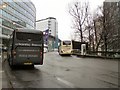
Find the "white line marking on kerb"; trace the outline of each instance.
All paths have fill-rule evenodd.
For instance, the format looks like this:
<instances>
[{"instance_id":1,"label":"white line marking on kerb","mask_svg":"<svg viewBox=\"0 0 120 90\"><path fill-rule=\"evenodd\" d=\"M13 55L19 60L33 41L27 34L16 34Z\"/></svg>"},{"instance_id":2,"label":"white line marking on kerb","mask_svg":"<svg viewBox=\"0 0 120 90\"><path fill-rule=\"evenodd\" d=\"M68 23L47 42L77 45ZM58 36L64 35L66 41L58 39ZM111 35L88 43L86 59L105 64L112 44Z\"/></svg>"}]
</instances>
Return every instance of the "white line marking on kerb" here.
<instances>
[{"instance_id":1,"label":"white line marking on kerb","mask_svg":"<svg viewBox=\"0 0 120 90\"><path fill-rule=\"evenodd\" d=\"M71 88L75 88L75 86L71 83L65 80L58 77L57 76L57 80L71 87Z\"/></svg>"}]
</instances>

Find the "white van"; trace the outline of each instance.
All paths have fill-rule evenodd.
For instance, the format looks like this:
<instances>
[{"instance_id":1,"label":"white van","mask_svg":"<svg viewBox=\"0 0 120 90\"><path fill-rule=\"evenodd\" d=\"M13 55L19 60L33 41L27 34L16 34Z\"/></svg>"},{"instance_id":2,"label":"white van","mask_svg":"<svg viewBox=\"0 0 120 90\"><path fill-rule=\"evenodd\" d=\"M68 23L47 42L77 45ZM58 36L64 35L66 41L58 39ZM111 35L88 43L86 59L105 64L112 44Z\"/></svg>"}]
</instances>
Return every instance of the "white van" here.
<instances>
[{"instance_id":1,"label":"white van","mask_svg":"<svg viewBox=\"0 0 120 90\"><path fill-rule=\"evenodd\" d=\"M48 51L48 45L44 44L44 53L47 53Z\"/></svg>"}]
</instances>

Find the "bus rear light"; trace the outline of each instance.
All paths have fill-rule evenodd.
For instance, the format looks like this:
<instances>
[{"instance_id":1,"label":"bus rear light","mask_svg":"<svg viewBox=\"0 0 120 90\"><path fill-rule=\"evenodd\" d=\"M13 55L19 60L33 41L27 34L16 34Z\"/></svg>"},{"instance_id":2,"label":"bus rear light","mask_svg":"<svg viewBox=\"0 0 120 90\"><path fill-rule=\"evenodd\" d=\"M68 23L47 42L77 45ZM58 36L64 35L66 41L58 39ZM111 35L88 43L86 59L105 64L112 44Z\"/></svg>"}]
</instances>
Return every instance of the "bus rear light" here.
<instances>
[{"instance_id":1,"label":"bus rear light","mask_svg":"<svg viewBox=\"0 0 120 90\"><path fill-rule=\"evenodd\" d=\"M44 53L40 52L40 56L41 55Z\"/></svg>"},{"instance_id":2,"label":"bus rear light","mask_svg":"<svg viewBox=\"0 0 120 90\"><path fill-rule=\"evenodd\" d=\"M12 52L13 55L16 55L16 51L14 49Z\"/></svg>"}]
</instances>

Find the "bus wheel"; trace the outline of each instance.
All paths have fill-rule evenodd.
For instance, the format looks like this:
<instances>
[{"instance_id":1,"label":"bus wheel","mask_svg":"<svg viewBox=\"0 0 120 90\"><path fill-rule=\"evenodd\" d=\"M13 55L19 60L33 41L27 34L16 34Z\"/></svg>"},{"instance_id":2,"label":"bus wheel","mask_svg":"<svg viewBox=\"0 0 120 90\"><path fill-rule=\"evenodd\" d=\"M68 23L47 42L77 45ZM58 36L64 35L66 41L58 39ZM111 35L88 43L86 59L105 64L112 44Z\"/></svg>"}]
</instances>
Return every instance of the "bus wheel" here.
<instances>
[{"instance_id":1,"label":"bus wheel","mask_svg":"<svg viewBox=\"0 0 120 90\"><path fill-rule=\"evenodd\" d=\"M8 62L10 67L12 66L12 60L10 59L10 55L8 58Z\"/></svg>"},{"instance_id":2,"label":"bus wheel","mask_svg":"<svg viewBox=\"0 0 120 90\"><path fill-rule=\"evenodd\" d=\"M9 59L9 65L13 70L14 66L12 62L12 60Z\"/></svg>"},{"instance_id":3,"label":"bus wheel","mask_svg":"<svg viewBox=\"0 0 120 90\"><path fill-rule=\"evenodd\" d=\"M60 51L59 54L61 57Z\"/></svg>"},{"instance_id":4,"label":"bus wheel","mask_svg":"<svg viewBox=\"0 0 120 90\"><path fill-rule=\"evenodd\" d=\"M58 52L61 57L60 51Z\"/></svg>"},{"instance_id":5,"label":"bus wheel","mask_svg":"<svg viewBox=\"0 0 120 90\"><path fill-rule=\"evenodd\" d=\"M64 56L63 55L59 53L60 56Z\"/></svg>"},{"instance_id":6,"label":"bus wheel","mask_svg":"<svg viewBox=\"0 0 120 90\"><path fill-rule=\"evenodd\" d=\"M8 56L8 60L7 58L8 61L9 66L10 64L10 56Z\"/></svg>"}]
</instances>

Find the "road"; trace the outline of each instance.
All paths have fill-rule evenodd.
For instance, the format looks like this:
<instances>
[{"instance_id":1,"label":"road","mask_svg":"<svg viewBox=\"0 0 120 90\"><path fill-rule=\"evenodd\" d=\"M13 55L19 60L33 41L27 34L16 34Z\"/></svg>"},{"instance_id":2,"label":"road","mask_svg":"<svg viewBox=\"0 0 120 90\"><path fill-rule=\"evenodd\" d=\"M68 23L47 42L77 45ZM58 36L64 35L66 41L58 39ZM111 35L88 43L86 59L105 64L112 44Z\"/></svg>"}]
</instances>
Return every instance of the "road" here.
<instances>
[{"instance_id":1,"label":"road","mask_svg":"<svg viewBox=\"0 0 120 90\"><path fill-rule=\"evenodd\" d=\"M5 61L4 66L5 71L6 71L13 88L117 88L118 86L118 61L116 60L97 59L95 58L82 58L74 56L58 56L60 55L56 52L49 52L44 54L44 65L36 65L33 69L29 67L25 67L21 66L22 67L16 67L16 69L12 70L10 68L7 62L8 61Z\"/></svg>"}]
</instances>

